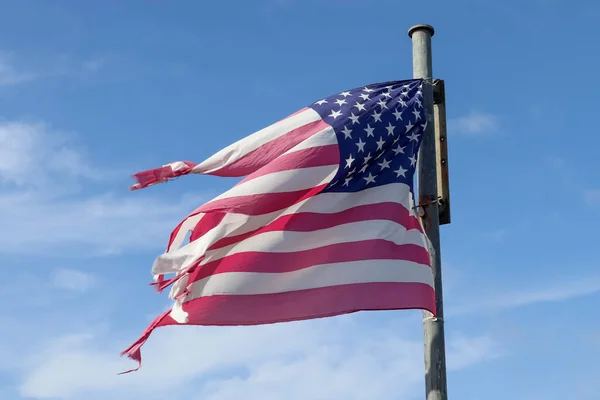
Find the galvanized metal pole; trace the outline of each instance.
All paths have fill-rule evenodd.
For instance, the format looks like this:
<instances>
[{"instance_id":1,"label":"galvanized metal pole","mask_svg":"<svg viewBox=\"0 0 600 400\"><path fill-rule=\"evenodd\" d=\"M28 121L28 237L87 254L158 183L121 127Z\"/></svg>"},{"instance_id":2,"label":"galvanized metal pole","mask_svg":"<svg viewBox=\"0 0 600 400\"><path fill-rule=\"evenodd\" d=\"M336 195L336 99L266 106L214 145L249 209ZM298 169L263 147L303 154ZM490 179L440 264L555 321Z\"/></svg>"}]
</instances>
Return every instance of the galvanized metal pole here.
<instances>
[{"instance_id":1,"label":"galvanized metal pole","mask_svg":"<svg viewBox=\"0 0 600 400\"><path fill-rule=\"evenodd\" d=\"M415 25L409 29L408 34L412 38L413 56L413 77L425 79L422 90L424 99L423 104L428 116L427 124L423 137L418 159L418 189L420 209L419 210L426 234L431 242L432 250L432 266L436 296L436 317L428 312L423 312L424 346L426 381L426 400L447 400L446 369L441 265L437 178L437 162L433 115L433 91L431 38L435 32L431 25Z\"/></svg>"}]
</instances>

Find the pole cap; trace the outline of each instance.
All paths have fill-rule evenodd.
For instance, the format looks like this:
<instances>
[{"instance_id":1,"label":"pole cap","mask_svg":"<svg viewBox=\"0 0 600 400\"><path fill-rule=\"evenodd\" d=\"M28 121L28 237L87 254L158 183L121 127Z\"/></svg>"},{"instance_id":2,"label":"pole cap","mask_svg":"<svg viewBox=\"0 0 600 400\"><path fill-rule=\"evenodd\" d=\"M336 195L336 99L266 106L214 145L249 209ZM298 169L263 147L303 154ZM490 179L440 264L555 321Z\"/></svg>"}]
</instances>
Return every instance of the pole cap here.
<instances>
[{"instance_id":1,"label":"pole cap","mask_svg":"<svg viewBox=\"0 0 600 400\"><path fill-rule=\"evenodd\" d=\"M415 31L424 30L429 32L430 36L433 36L435 31L434 32L434 28L430 25L426 24L418 24L409 28L408 33L409 37L413 38L412 37L412 36Z\"/></svg>"}]
</instances>

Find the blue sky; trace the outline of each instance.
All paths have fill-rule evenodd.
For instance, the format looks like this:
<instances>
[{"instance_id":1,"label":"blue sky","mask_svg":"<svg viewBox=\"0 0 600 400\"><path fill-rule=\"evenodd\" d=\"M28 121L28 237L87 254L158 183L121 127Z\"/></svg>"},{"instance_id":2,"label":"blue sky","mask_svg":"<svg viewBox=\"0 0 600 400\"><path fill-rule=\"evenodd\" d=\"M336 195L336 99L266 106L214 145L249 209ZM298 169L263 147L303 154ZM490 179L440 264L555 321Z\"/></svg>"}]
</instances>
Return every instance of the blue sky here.
<instances>
[{"instance_id":1,"label":"blue sky","mask_svg":"<svg viewBox=\"0 0 600 400\"><path fill-rule=\"evenodd\" d=\"M144 368L134 375L115 376L133 364L118 356L170 302L149 288L151 262L163 251L172 228L195 207L231 186L232 180L197 176L134 193L128 191L131 173L182 159L199 162L221 148L329 94L373 82L411 78L411 43L405 31L416 22L434 24L434 76L446 80L453 223L442 230L450 399L599 399L592 384L600 378L599 266L596 228L600 222L599 139L595 125L600 59L594 50L600 35L600 6L595 1L483 0L401 2L388 0L269 0L204 2L180 1L33 2L0 0L0 268L4 278L0 284L0 399L200 399L205 400L262 399L424 399L421 315L416 311L365 313L307 322L243 328L174 327L157 330L145 348Z\"/></svg>"}]
</instances>

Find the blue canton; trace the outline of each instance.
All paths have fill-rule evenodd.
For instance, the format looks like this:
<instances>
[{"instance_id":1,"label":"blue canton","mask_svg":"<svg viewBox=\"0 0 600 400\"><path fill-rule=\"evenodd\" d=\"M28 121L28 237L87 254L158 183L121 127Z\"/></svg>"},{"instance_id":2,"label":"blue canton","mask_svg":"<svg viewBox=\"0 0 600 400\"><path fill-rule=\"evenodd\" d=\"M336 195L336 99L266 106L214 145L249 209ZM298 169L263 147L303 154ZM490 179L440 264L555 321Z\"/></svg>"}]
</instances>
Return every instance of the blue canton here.
<instances>
[{"instance_id":1,"label":"blue canton","mask_svg":"<svg viewBox=\"0 0 600 400\"><path fill-rule=\"evenodd\" d=\"M427 118L423 105L422 80L384 82L343 92L315 102L310 107L318 113L324 121L333 127L337 136L340 152L340 167L337 174L323 192L355 192L368 188L396 182L404 183L413 188L413 176L416 168L418 151L421 143L422 135L427 125Z\"/></svg>"}]
</instances>

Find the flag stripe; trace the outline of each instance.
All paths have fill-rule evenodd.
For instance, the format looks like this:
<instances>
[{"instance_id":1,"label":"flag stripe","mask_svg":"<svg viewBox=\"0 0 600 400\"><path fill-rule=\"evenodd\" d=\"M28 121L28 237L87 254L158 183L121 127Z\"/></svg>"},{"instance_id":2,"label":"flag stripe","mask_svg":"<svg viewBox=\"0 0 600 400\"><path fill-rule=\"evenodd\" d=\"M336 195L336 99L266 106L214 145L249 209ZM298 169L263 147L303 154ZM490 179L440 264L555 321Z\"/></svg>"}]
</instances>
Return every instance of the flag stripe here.
<instances>
[{"instance_id":1,"label":"flag stripe","mask_svg":"<svg viewBox=\"0 0 600 400\"><path fill-rule=\"evenodd\" d=\"M213 275L224 273L241 272L275 273L289 272L308 268L315 265L365 260L402 260L430 266L430 256L426 249L418 245L398 244L382 239L372 239L358 242L351 242L339 243L306 250L289 253L248 252L235 254L203 265L190 274L189 282L199 281Z\"/></svg>"},{"instance_id":2,"label":"flag stripe","mask_svg":"<svg viewBox=\"0 0 600 400\"><path fill-rule=\"evenodd\" d=\"M287 170L275 172L257 177L251 181L242 183L237 185L208 203L209 204L213 201L231 198L235 198L239 196L257 195L271 193L293 192L312 188L322 184L329 183L337 171L338 167L338 162L329 165L299 169L292 171Z\"/></svg>"},{"instance_id":3,"label":"flag stripe","mask_svg":"<svg viewBox=\"0 0 600 400\"><path fill-rule=\"evenodd\" d=\"M310 232L295 232L291 231L279 232L267 232L255 235L241 242L214 250L206 251L202 264L226 257L232 254L247 252L267 252L292 253L332 244L382 238L397 244L413 244L427 248L422 233L415 229L409 230L394 221L384 220L368 220L338 225L333 227Z\"/></svg>"},{"instance_id":4,"label":"flag stripe","mask_svg":"<svg viewBox=\"0 0 600 400\"><path fill-rule=\"evenodd\" d=\"M315 148L308 148L302 149L285 154L272 161L272 162L261 168L241 181L238 185L244 184L257 178L267 175L273 174L277 172L297 170L309 168L328 166L333 166L337 167L339 164L339 150L337 145L328 145Z\"/></svg>"},{"instance_id":5,"label":"flag stripe","mask_svg":"<svg viewBox=\"0 0 600 400\"><path fill-rule=\"evenodd\" d=\"M426 284L399 282L379 282L375 283L349 284L313 289L262 295L216 295L198 298L182 304L183 312L179 312L181 318L188 317L187 325L217 326L255 325L320 318L363 311L416 309L423 309L435 314L435 293L433 288ZM173 317L176 313L173 309L162 314L151 323L139 339L121 353L141 363L141 346L147 341L153 330L159 327L180 324ZM123 373L138 370L134 369Z\"/></svg>"},{"instance_id":6,"label":"flag stripe","mask_svg":"<svg viewBox=\"0 0 600 400\"><path fill-rule=\"evenodd\" d=\"M257 215L245 215L237 213L228 213L223 219L220 226L212 231L215 225L204 219L200 220L198 229L202 229L207 232L205 236L185 246L179 250L158 257L153 267L153 274L166 273L173 273L179 271L174 265L182 265L174 259L187 260L197 259L208 247L221 240L228 244L234 244L227 238L254 232L280 218L297 213L305 216L314 213L322 215L323 219L328 219L330 215L343 212L356 207L367 206L387 198L389 202L395 202L404 208L398 210L398 215L406 215L405 227L412 227L416 224L420 230L420 224L416 218L413 211L408 208L412 203L409 186L402 183L393 183L388 185L370 188L359 192L341 193L330 192L320 194L307 200L301 200L286 209ZM399 218L397 216L390 214L389 218ZM182 269L190 265L184 264ZM253 208L255 203L250 202ZM262 202L257 204L264 206Z\"/></svg>"},{"instance_id":7,"label":"flag stripe","mask_svg":"<svg viewBox=\"0 0 600 400\"><path fill-rule=\"evenodd\" d=\"M435 314L435 296L433 288L427 284L400 282L379 282L373 283L350 284L263 295L216 295L198 298L183 304L183 310L189 317L188 324L197 325L252 325L317 318L350 313L363 310L425 309ZM157 325L159 326L178 324L172 316L176 313L172 312Z\"/></svg>"},{"instance_id":8,"label":"flag stripe","mask_svg":"<svg viewBox=\"0 0 600 400\"><path fill-rule=\"evenodd\" d=\"M420 223L414 218L404 206L398 203L390 202L371 204L358 206L335 213L327 213L307 212L297 211L296 213L283 215L272 222L262 226L256 230L238 235L225 237L212 245L209 249L215 249L236 243L255 235L267 232L278 231L294 231L309 232L332 227L338 225L360 221L373 220L388 220L393 221L403 226L407 229L421 229Z\"/></svg>"},{"instance_id":9,"label":"flag stripe","mask_svg":"<svg viewBox=\"0 0 600 400\"><path fill-rule=\"evenodd\" d=\"M276 123L240 140L218 152L192 169L192 173L210 174L220 176L243 176L255 171L305 139L324 129L329 127L314 110L307 108L300 112Z\"/></svg>"},{"instance_id":10,"label":"flag stripe","mask_svg":"<svg viewBox=\"0 0 600 400\"><path fill-rule=\"evenodd\" d=\"M241 195L233 197L214 200L200 207L191 214L204 213L211 211L224 211L234 213L249 215L257 215L270 213L281 210L287 206L292 205L297 202L313 197L325 188L328 185L324 183L318 186L301 190L278 193L267 193L248 195Z\"/></svg>"},{"instance_id":11,"label":"flag stripe","mask_svg":"<svg viewBox=\"0 0 600 400\"><path fill-rule=\"evenodd\" d=\"M430 266L403 260L374 259L315 265L298 270L278 273L248 272L232 272L216 274L198 281L188 283L189 294L182 302L186 302L203 296L222 295L259 295L311 289L332 286L363 283L388 282L422 283L433 287L433 279Z\"/></svg>"}]
</instances>

